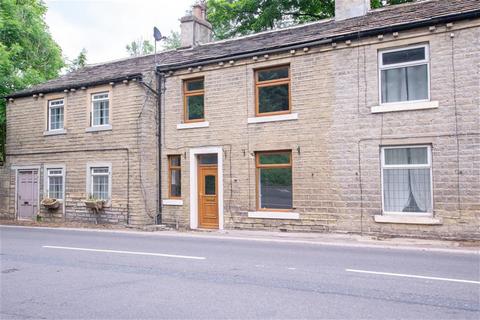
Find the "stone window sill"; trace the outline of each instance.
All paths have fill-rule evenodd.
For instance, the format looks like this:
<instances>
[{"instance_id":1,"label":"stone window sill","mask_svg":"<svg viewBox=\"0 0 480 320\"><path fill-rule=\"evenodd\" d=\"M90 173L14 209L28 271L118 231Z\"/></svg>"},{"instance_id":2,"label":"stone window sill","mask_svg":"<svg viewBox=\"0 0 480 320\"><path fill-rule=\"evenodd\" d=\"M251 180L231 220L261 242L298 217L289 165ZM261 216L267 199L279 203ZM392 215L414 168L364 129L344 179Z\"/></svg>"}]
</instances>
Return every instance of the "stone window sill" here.
<instances>
[{"instance_id":1,"label":"stone window sill","mask_svg":"<svg viewBox=\"0 0 480 320\"><path fill-rule=\"evenodd\" d=\"M112 130L112 125L102 125L100 126L95 126L86 128L85 132L93 132L104 131L108 131Z\"/></svg>"},{"instance_id":2,"label":"stone window sill","mask_svg":"<svg viewBox=\"0 0 480 320\"><path fill-rule=\"evenodd\" d=\"M43 134L45 136L59 135L63 135L67 134L67 130L66 129L62 129L60 130L44 131Z\"/></svg>"},{"instance_id":3,"label":"stone window sill","mask_svg":"<svg viewBox=\"0 0 480 320\"><path fill-rule=\"evenodd\" d=\"M164 199L162 202L163 205L178 206L182 206L183 204L183 200L181 199Z\"/></svg>"},{"instance_id":4,"label":"stone window sill","mask_svg":"<svg viewBox=\"0 0 480 320\"><path fill-rule=\"evenodd\" d=\"M291 114L287 114L268 116L254 117L248 118L248 124L257 123L275 122L282 121L297 120L298 118L298 113L289 113Z\"/></svg>"},{"instance_id":5,"label":"stone window sill","mask_svg":"<svg viewBox=\"0 0 480 320\"><path fill-rule=\"evenodd\" d=\"M294 212L278 212L272 211L274 212L264 211L256 211L252 212L248 212L248 217L250 218L254 218L275 219L287 219L296 220L300 219L299 214L300 213Z\"/></svg>"},{"instance_id":6,"label":"stone window sill","mask_svg":"<svg viewBox=\"0 0 480 320\"><path fill-rule=\"evenodd\" d=\"M209 122L207 121L202 121L204 122L199 122L185 123L177 124L177 129L181 130L182 129L187 129L200 128L209 127Z\"/></svg>"},{"instance_id":7,"label":"stone window sill","mask_svg":"<svg viewBox=\"0 0 480 320\"><path fill-rule=\"evenodd\" d=\"M443 224L442 220L441 218L437 218L430 216L418 216L396 215L392 215L385 214L381 215L374 215L374 221L378 223L382 223L405 224L429 225L439 225Z\"/></svg>"},{"instance_id":8,"label":"stone window sill","mask_svg":"<svg viewBox=\"0 0 480 320\"><path fill-rule=\"evenodd\" d=\"M439 101L421 101L419 102L414 102L396 103L392 103L375 106L371 108L371 113L379 113L390 112L405 111L418 110L439 108Z\"/></svg>"}]
</instances>

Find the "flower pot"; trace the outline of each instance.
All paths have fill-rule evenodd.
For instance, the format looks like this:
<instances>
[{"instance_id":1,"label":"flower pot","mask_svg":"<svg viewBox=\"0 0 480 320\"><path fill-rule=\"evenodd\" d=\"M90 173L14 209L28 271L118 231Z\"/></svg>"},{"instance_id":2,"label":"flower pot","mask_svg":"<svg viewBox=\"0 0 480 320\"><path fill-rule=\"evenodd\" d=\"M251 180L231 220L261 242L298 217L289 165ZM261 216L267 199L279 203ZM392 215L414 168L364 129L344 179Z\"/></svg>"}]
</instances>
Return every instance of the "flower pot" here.
<instances>
[{"instance_id":1,"label":"flower pot","mask_svg":"<svg viewBox=\"0 0 480 320\"><path fill-rule=\"evenodd\" d=\"M41 203L45 208L53 210L54 209L58 209L60 205L60 202L56 199L50 198L46 198L42 200Z\"/></svg>"}]
</instances>

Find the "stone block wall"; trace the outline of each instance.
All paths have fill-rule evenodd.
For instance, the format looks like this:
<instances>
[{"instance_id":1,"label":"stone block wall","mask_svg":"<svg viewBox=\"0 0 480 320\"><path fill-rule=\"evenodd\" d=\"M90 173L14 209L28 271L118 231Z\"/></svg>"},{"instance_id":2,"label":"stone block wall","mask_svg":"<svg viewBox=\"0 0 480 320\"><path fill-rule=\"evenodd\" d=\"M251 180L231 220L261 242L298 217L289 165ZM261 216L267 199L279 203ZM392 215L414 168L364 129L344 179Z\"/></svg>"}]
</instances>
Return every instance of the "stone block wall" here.
<instances>
[{"instance_id":1,"label":"stone block wall","mask_svg":"<svg viewBox=\"0 0 480 320\"><path fill-rule=\"evenodd\" d=\"M166 169L168 153L182 155L182 206L163 205L163 221L168 224L188 228L190 224L190 166L189 153L192 148L220 145L223 149L224 228L304 231L319 232L345 232L439 238L480 239L480 182L479 178L480 158L479 134L480 130L480 77L476 66L480 65L480 35L479 20L456 23L450 30L444 25L437 25L434 32L427 27L403 32L396 36L385 34L383 38L365 38L347 43L328 44L311 48L251 59L236 60L233 64L228 63L203 66L201 70L181 70L167 77L164 107L162 162ZM380 152L382 146L429 144L432 149L433 191L434 218L441 220L441 224L376 223L373 216L382 214L382 204ZM428 44L430 56L430 85L431 101L438 101L438 108L395 112L373 113L371 108L379 105L378 52L383 49L400 47L416 44ZM248 218L248 212L256 211L255 151L291 150L293 168L293 211L300 214L299 220ZM298 120L263 123L248 123L247 118L255 116L254 70L258 68L288 64L291 72L291 97L292 113L298 114ZM183 122L182 80L201 76L205 78L205 120L209 122L209 127L179 130L176 126ZM168 195L166 182L162 185L163 199ZM163 181L168 181L167 172L163 173Z\"/></svg>"}]
</instances>

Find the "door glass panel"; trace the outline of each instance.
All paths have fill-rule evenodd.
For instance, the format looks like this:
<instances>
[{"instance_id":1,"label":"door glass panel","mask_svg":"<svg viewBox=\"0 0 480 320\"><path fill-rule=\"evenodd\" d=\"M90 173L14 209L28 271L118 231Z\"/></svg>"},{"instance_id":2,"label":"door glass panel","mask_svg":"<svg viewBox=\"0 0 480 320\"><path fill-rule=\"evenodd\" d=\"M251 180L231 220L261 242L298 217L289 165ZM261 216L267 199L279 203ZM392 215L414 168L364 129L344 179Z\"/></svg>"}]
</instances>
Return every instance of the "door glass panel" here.
<instances>
[{"instance_id":1,"label":"door glass panel","mask_svg":"<svg viewBox=\"0 0 480 320\"><path fill-rule=\"evenodd\" d=\"M215 187L216 181L216 177L213 175L208 175L206 176L205 177L205 194L208 195L214 195L216 194L215 189L216 191L216 185Z\"/></svg>"},{"instance_id":2,"label":"door glass panel","mask_svg":"<svg viewBox=\"0 0 480 320\"><path fill-rule=\"evenodd\" d=\"M206 165L211 164L217 164L217 154L206 154L204 155L200 155L199 158L199 163L202 164Z\"/></svg>"}]
</instances>

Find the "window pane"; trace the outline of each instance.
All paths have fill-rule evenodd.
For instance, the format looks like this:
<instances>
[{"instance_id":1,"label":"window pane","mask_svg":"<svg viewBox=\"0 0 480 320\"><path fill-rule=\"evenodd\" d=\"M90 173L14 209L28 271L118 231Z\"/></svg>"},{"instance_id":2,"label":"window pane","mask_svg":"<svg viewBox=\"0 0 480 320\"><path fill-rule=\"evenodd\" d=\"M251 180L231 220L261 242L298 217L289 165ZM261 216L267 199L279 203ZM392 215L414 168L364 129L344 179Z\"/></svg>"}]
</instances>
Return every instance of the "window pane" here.
<instances>
[{"instance_id":1,"label":"window pane","mask_svg":"<svg viewBox=\"0 0 480 320\"><path fill-rule=\"evenodd\" d=\"M204 96L202 95L199 95L195 96L189 96L187 97L187 101L188 119L190 120L203 119L204 117Z\"/></svg>"},{"instance_id":2,"label":"window pane","mask_svg":"<svg viewBox=\"0 0 480 320\"><path fill-rule=\"evenodd\" d=\"M109 172L109 168L107 167L94 167L96 168L92 168L92 172L95 173L107 173Z\"/></svg>"},{"instance_id":3,"label":"window pane","mask_svg":"<svg viewBox=\"0 0 480 320\"><path fill-rule=\"evenodd\" d=\"M170 161L170 165L173 166L180 166L181 162L180 156L176 155L171 155L173 156L169 156Z\"/></svg>"},{"instance_id":4,"label":"window pane","mask_svg":"<svg viewBox=\"0 0 480 320\"><path fill-rule=\"evenodd\" d=\"M280 79L287 78L289 77L289 69L290 68L286 67L285 68L273 69L256 71L258 72L258 81L264 81Z\"/></svg>"},{"instance_id":5,"label":"window pane","mask_svg":"<svg viewBox=\"0 0 480 320\"><path fill-rule=\"evenodd\" d=\"M92 95L92 98L93 100L97 100L108 99L108 93L98 93L100 94L96 94Z\"/></svg>"},{"instance_id":6,"label":"window pane","mask_svg":"<svg viewBox=\"0 0 480 320\"><path fill-rule=\"evenodd\" d=\"M430 168L424 169L384 169L384 210L388 212L432 212L432 206L430 178Z\"/></svg>"},{"instance_id":7,"label":"window pane","mask_svg":"<svg viewBox=\"0 0 480 320\"><path fill-rule=\"evenodd\" d=\"M104 125L109 124L109 102L108 100L106 101L94 101L93 104L93 125Z\"/></svg>"},{"instance_id":8,"label":"window pane","mask_svg":"<svg viewBox=\"0 0 480 320\"><path fill-rule=\"evenodd\" d=\"M63 127L63 114L64 108L62 107L53 107L55 108L50 108L50 120L49 118L50 124L50 130L55 130L62 129Z\"/></svg>"},{"instance_id":9,"label":"window pane","mask_svg":"<svg viewBox=\"0 0 480 320\"><path fill-rule=\"evenodd\" d=\"M217 154L205 154L203 155L199 155L199 163L202 164L217 164Z\"/></svg>"},{"instance_id":10,"label":"window pane","mask_svg":"<svg viewBox=\"0 0 480 320\"><path fill-rule=\"evenodd\" d=\"M397 51L384 53L382 55L383 63L384 65L391 64L410 62L420 60L425 60L425 47L420 48L416 48Z\"/></svg>"},{"instance_id":11,"label":"window pane","mask_svg":"<svg viewBox=\"0 0 480 320\"><path fill-rule=\"evenodd\" d=\"M428 76L427 65L425 64L419 66L405 67L390 69L381 71L381 80L382 102L383 103L404 101L421 100L428 99Z\"/></svg>"},{"instance_id":12,"label":"window pane","mask_svg":"<svg viewBox=\"0 0 480 320\"><path fill-rule=\"evenodd\" d=\"M175 170L171 170L171 175L170 179L171 183L170 188L170 195L174 197L180 197L181 195L181 171L177 169L173 169Z\"/></svg>"},{"instance_id":13,"label":"window pane","mask_svg":"<svg viewBox=\"0 0 480 320\"><path fill-rule=\"evenodd\" d=\"M48 175L62 175L62 170L60 169L48 169Z\"/></svg>"},{"instance_id":14,"label":"window pane","mask_svg":"<svg viewBox=\"0 0 480 320\"><path fill-rule=\"evenodd\" d=\"M187 91L201 90L204 89L204 80L202 79L197 80L187 81L186 85L187 87Z\"/></svg>"},{"instance_id":15,"label":"window pane","mask_svg":"<svg viewBox=\"0 0 480 320\"><path fill-rule=\"evenodd\" d=\"M281 111L285 111L289 110L289 85L287 84L280 85L263 87L258 87L259 101L259 112L262 113L274 112Z\"/></svg>"},{"instance_id":16,"label":"window pane","mask_svg":"<svg viewBox=\"0 0 480 320\"><path fill-rule=\"evenodd\" d=\"M291 168L267 168L269 169L260 168L260 188L259 192L260 202L260 208L279 209L292 209L292 172Z\"/></svg>"},{"instance_id":17,"label":"window pane","mask_svg":"<svg viewBox=\"0 0 480 320\"><path fill-rule=\"evenodd\" d=\"M384 149L385 159L385 165L407 165L424 164L428 164L428 147L419 147L417 148L396 148Z\"/></svg>"},{"instance_id":18,"label":"window pane","mask_svg":"<svg viewBox=\"0 0 480 320\"><path fill-rule=\"evenodd\" d=\"M259 156L259 163L262 164L289 164L290 162L290 153L260 153Z\"/></svg>"},{"instance_id":19,"label":"window pane","mask_svg":"<svg viewBox=\"0 0 480 320\"><path fill-rule=\"evenodd\" d=\"M216 193L216 177L212 175L209 175L205 176L205 194L208 195L215 195Z\"/></svg>"},{"instance_id":20,"label":"window pane","mask_svg":"<svg viewBox=\"0 0 480 320\"><path fill-rule=\"evenodd\" d=\"M62 199L63 197L63 177L61 176L52 176L48 178L49 180L48 185L49 189L48 190L48 194L49 198Z\"/></svg>"},{"instance_id":21,"label":"window pane","mask_svg":"<svg viewBox=\"0 0 480 320\"><path fill-rule=\"evenodd\" d=\"M93 177L92 175L93 188L92 193L93 197L98 199L107 200L108 198L108 192L109 188L108 181L108 175L94 175Z\"/></svg>"},{"instance_id":22,"label":"window pane","mask_svg":"<svg viewBox=\"0 0 480 320\"><path fill-rule=\"evenodd\" d=\"M427 64L423 65L407 67L407 75L406 80L407 86L408 100L421 100L428 99L428 77Z\"/></svg>"},{"instance_id":23,"label":"window pane","mask_svg":"<svg viewBox=\"0 0 480 320\"><path fill-rule=\"evenodd\" d=\"M49 105L53 107L56 106L63 106L64 104L64 103L63 99L58 99L60 100L53 100L49 102L51 104Z\"/></svg>"}]
</instances>

